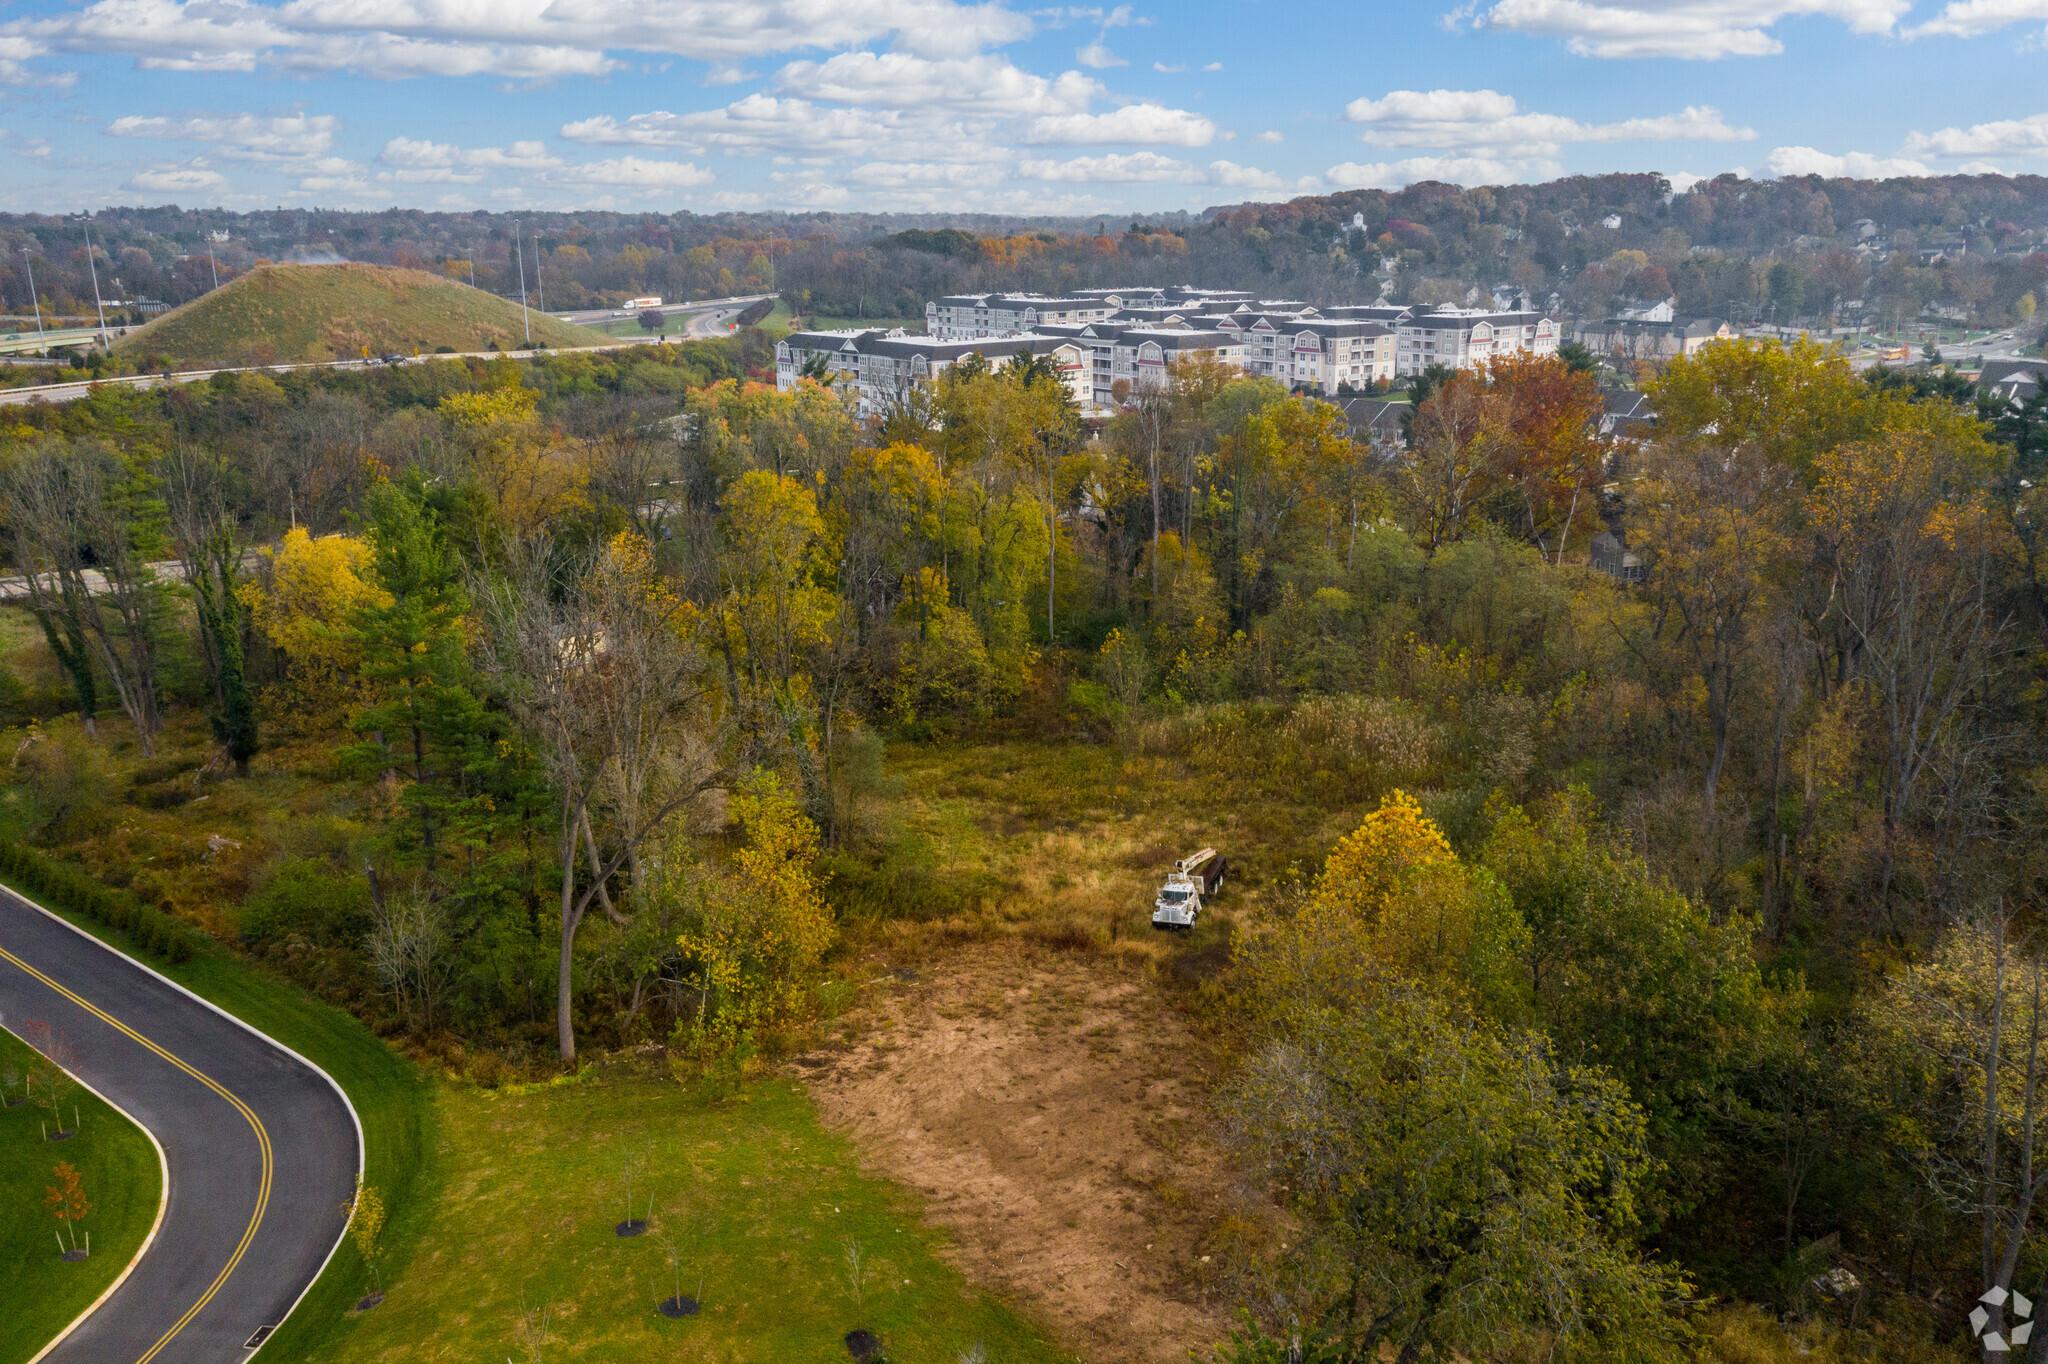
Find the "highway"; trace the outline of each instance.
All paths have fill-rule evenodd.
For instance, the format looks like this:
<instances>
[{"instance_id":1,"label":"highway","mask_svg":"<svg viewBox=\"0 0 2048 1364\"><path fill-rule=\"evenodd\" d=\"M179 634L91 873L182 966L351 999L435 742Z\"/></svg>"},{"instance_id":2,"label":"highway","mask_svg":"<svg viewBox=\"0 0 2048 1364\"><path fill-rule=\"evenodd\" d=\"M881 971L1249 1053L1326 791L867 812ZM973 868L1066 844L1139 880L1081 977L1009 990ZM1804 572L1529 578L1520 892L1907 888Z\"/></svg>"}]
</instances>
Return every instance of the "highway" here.
<instances>
[{"instance_id":1,"label":"highway","mask_svg":"<svg viewBox=\"0 0 2048 1364\"><path fill-rule=\"evenodd\" d=\"M361 1161L361 1130L344 1096L324 1074L266 1038L10 892L0 889L0 1025L21 1036L30 1022L48 1023L72 1049L68 1063L79 1078L149 1131L162 1151L168 1175L166 1201L158 1229L117 1287L41 1357L41 1364L240 1364L285 1317L323 1268L342 1236Z\"/></svg>"},{"instance_id":2,"label":"highway","mask_svg":"<svg viewBox=\"0 0 2048 1364\"><path fill-rule=\"evenodd\" d=\"M773 298L774 294L764 294L662 304L658 310L667 315L720 310L726 315L736 314L750 304L766 298ZM560 320L581 325L593 325L638 316L639 309L594 309L548 314Z\"/></svg>"},{"instance_id":3,"label":"highway","mask_svg":"<svg viewBox=\"0 0 2048 1364\"><path fill-rule=\"evenodd\" d=\"M25 404L38 399L58 404L86 397L95 384L110 384L149 389L167 383L185 384L207 380L217 373L255 373L280 374L302 369L369 368L382 366L382 360L344 359L279 365L227 367L148 374L73 381L59 384L0 390L0 406ZM696 313L686 325L684 335L690 339L709 339L727 334L727 324L757 298L742 298L667 307L667 313ZM405 356L395 363L412 364L463 358L524 358L558 351L515 350ZM558 349L560 353L616 350L661 343L657 337L623 338L607 344ZM548 316L587 317L615 321L615 312Z\"/></svg>"}]
</instances>

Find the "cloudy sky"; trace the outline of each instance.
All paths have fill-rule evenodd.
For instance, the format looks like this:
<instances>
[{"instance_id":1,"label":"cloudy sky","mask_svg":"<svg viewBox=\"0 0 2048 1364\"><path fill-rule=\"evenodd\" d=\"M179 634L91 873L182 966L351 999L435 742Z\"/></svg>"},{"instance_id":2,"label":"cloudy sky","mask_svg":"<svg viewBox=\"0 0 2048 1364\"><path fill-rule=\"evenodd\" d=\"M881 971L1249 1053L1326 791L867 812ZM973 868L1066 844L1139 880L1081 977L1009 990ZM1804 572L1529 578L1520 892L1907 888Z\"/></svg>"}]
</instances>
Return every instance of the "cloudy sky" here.
<instances>
[{"instance_id":1,"label":"cloudy sky","mask_svg":"<svg viewBox=\"0 0 2048 1364\"><path fill-rule=\"evenodd\" d=\"M0 0L0 209L53 211L135 203L389 207L841 208L1105 212L1173 209L1435 178L1478 184L1612 170L1661 170L1680 182L1733 169L1749 175L2048 171L2048 0L1324 0L1201 0L1046 8L1005 0Z\"/></svg>"}]
</instances>

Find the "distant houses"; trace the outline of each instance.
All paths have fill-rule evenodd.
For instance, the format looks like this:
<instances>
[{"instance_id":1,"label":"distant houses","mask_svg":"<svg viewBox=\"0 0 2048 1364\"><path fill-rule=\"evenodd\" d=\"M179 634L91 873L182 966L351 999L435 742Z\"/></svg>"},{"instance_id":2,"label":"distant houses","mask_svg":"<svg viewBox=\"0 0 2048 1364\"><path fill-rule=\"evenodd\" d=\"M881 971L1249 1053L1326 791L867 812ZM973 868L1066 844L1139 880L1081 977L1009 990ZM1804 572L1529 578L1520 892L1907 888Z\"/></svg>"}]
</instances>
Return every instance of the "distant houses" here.
<instances>
[{"instance_id":1,"label":"distant houses","mask_svg":"<svg viewBox=\"0 0 2048 1364\"><path fill-rule=\"evenodd\" d=\"M1662 316L1620 316L1579 324L1578 341L1593 353L1621 361L1662 361L1693 355L1713 341L1733 338L1736 333L1724 320L1711 318L1685 319L1673 317L1668 304L1661 307Z\"/></svg>"},{"instance_id":2,"label":"distant houses","mask_svg":"<svg viewBox=\"0 0 2048 1364\"><path fill-rule=\"evenodd\" d=\"M2022 405L2042 393L2048 382L2048 360L2032 359L1986 360L1978 379L1979 392L1986 396L2003 398L2013 405Z\"/></svg>"},{"instance_id":3,"label":"distant houses","mask_svg":"<svg viewBox=\"0 0 2048 1364\"><path fill-rule=\"evenodd\" d=\"M1405 401L1392 401L1367 397L1352 397L1338 400L1338 406L1344 411L1348 436L1382 456L1391 456L1406 447L1405 419L1413 412L1413 405Z\"/></svg>"}]
</instances>

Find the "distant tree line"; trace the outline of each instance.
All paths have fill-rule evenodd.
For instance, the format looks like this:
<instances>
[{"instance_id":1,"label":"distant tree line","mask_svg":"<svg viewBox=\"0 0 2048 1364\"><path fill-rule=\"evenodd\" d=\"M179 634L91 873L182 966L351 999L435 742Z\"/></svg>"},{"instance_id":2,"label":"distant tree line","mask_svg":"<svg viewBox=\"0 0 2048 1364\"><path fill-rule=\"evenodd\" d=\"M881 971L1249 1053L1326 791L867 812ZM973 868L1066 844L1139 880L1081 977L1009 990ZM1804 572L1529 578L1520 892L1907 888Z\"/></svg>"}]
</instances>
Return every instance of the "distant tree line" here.
<instances>
[{"instance_id":1,"label":"distant tree line","mask_svg":"<svg viewBox=\"0 0 2048 1364\"><path fill-rule=\"evenodd\" d=\"M1962 176L1864 181L1796 177L1755 182L1725 175L1677 193L1660 174L1577 176L1537 185L1464 188L1430 181L1397 191L1364 190L1121 221L873 214L443 213L392 211L106 209L89 220L103 296L182 303L264 261L327 256L432 270L506 296L521 287L515 244L525 251L529 290L551 308L610 306L650 293L672 299L779 291L805 316L917 319L930 296L972 290L1204 283L1323 303L1366 301L1387 290L1396 302L1447 303L1506 285L1581 316L1602 316L1618 302L1674 297L1681 313L1751 322L1838 318L1853 300L1856 318L1898 323L1933 305L1989 325L2028 321L2048 275L2048 258L2033 251L2048 230L2048 181L2038 176ZM0 310L27 316L31 268L40 300L54 313L81 315L93 306L83 218L0 214ZM1887 258L1859 250L1861 220L1877 228Z\"/></svg>"}]
</instances>

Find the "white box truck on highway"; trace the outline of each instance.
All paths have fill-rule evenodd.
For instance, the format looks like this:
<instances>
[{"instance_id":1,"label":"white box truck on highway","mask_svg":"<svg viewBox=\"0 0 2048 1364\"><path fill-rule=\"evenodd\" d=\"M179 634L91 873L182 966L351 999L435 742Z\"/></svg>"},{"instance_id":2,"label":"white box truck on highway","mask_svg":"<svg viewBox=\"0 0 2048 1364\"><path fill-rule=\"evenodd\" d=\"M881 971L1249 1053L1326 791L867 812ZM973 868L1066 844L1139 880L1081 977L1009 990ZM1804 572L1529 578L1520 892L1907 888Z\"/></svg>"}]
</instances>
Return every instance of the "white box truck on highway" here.
<instances>
[{"instance_id":1,"label":"white box truck on highway","mask_svg":"<svg viewBox=\"0 0 2048 1364\"><path fill-rule=\"evenodd\" d=\"M1228 861L1214 850L1207 847L1177 861L1156 896L1152 924L1158 930L1184 930L1192 928L1205 903L1219 893Z\"/></svg>"}]
</instances>

